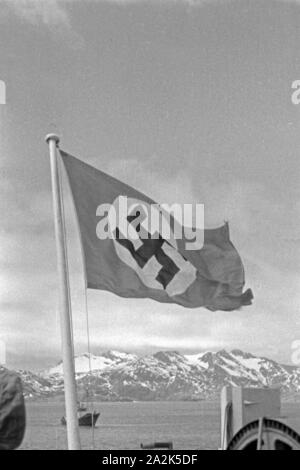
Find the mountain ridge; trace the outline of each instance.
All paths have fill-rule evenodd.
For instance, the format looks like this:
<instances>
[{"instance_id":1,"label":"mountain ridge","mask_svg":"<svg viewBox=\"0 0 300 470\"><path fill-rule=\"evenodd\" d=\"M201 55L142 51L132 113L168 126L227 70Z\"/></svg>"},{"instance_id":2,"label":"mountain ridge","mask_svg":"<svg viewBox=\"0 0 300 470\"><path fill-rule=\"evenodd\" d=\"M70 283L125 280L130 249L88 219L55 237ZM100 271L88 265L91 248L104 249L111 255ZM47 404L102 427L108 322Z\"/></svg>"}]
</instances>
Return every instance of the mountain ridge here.
<instances>
[{"instance_id":1,"label":"mountain ridge","mask_svg":"<svg viewBox=\"0 0 300 470\"><path fill-rule=\"evenodd\" d=\"M273 360L236 349L230 351L222 350L215 352L208 351L195 354L182 354L177 351L159 351L153 354L144 356L112 350L107 351L99 355L90 355L86 353L75 357L76 378L79 395L85 395L88 388L90 394L99 400L110 401L169 400L191 400L212 399L218 397L222 387L226 384L230 385L254 387L280 387L284 394L300 394L300 369L296 366L281 364ZM63 385L62 362L38 374L27 371L19 371L24 383L25 395L30 398L51 397L63 394Z\"/></svg>"}]
</instances>

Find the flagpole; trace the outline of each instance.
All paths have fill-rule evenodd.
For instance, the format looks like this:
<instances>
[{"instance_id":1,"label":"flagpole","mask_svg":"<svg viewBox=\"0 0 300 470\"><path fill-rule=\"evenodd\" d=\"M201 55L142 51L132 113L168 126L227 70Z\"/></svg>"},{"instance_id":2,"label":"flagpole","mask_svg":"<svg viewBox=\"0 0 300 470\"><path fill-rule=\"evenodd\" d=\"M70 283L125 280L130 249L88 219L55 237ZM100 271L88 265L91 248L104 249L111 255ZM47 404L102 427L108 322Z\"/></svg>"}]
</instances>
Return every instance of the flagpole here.
<instances>
[{"instance_id":1,"label":"flagpole","mask_svg":"<svg viewBox=\"0 0 300 470\"><path fill-rule=\"evenodd\" d=\"M67 265L67 258L64 228L63 213L61 201L61 191L57 158L57 149L59 141L59 137L54 134L48 134L45 139L49 147L51 172L52 191L53 201L55 231L57 258L57 265L59 281L60 313L63 365L64 376L65 400L68 444L68 450L80 450L80 441L77 412L77 399L75 375L74 358L71 321L71 310L69 290L69 281Z\"/></svg>"}]
</instances>

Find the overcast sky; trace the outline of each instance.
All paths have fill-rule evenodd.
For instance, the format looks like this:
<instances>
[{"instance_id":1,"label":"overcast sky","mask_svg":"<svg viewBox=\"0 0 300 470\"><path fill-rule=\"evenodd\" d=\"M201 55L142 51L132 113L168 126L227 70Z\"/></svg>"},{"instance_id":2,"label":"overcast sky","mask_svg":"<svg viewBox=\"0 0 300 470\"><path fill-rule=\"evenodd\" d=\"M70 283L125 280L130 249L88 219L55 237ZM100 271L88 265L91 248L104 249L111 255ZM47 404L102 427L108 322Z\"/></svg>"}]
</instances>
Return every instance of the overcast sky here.
<instances>
[{"instance_id":1,"label":"overcast sky","mask_svg":"<svg viewBox=\"0 0 300 470\"><path fill-rule=\"evenodd\" d=\"M122 299L103 291L88 291L92 352L113 349L146 353L162 349L175 349L182 352L237 348L290 363L292 341L300 338L299 231L300 209L300 107L291 103L291 83L300 77L300 2L267 0L259 1L194 0L110 1L80 2L0 0L0 79L6 82L8 103L0 106L0 211L0 340L6 341L9 365L16 367L43 368L60 360L60 336L57 309L57 279L48 151L43 137L52 130L60 135L62 148L146 193L158 202L204 203L207 226L216 226L229 219L232 240L242 257L246 272L246 286L254 289L254 305L237 312L210 312L202 308L191 310L147 300ZM83 280L79 241L69 196L66 190L67 217L76 354L87 350Z\"/></svg>"}]
</instances>

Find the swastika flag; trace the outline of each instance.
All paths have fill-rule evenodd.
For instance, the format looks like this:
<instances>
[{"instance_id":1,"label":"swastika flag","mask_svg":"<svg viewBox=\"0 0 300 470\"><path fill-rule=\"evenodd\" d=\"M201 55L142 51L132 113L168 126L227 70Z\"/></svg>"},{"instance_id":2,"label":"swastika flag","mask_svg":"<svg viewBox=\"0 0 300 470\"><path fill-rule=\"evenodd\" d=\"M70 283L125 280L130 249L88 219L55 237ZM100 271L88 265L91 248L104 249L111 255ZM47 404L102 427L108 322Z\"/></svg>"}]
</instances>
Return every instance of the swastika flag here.
<instances>
[{"instance_id":1,"label":"swastika flag","mask_svg":"<svg viewBox=\"0 0 300 470\"><path fill-rule=\"evenodd\" d=\"M64 152L60 151L63 163L67 173L78 219L85 261L87 288L106 290L123 297L142 298L150 298L159 302L176 303L188 308L205 307L211 310L235 310L244 305L250 305L253 297L250 288L243 293L244 282L244 271L240 256L230 241L228 223L216 229L204 229L203 234L203 243L199 249L187 249L185 234L182 229L182 237L174 237L174 233L178 228L178 223L173 217L165 218L165 214L159 210L159 206L148 197L129 186Z\"/></svg>"}]
</instances>

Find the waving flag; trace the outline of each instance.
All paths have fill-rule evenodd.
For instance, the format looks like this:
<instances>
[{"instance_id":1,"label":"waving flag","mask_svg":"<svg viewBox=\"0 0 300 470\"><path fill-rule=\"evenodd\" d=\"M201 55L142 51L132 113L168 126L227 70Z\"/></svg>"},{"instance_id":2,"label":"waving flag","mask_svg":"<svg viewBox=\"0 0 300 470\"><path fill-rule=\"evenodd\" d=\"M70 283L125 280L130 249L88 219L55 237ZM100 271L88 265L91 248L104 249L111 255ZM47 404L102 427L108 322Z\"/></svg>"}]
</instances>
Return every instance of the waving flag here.
<instances>
[{"instance_id":1,"label":"waving flag","mask_svg":"<svg viewBox=\"0 0 300 470\"><path fill-rule=\"evenodd\" d=\"M123 297L150 298L160 302L175 303L190 308L205 307L211 310L234 310L251 303L253 296L250 289L243 293L244 282L244 271L240 256L230 241L228 223L217 229L204 230L204 241L201 248L196 250L186 249L185 239L166 239L162 232L151 233L141 236L141 219L137 220L137 213L126 213L125 221L119 222L115 216L117 212L110 209L119 207L123 200L131 202L128 206L150 208L155 203L148 197L129 186L64 152L60 151L69 181L77 214L84 254L87 283L87 288L106 290Z\"/></svg>"}]
</instances>

